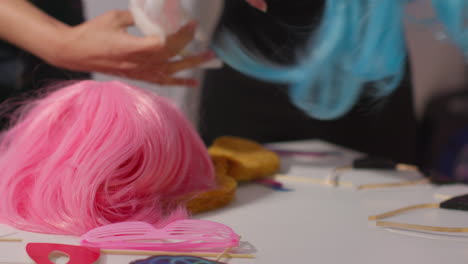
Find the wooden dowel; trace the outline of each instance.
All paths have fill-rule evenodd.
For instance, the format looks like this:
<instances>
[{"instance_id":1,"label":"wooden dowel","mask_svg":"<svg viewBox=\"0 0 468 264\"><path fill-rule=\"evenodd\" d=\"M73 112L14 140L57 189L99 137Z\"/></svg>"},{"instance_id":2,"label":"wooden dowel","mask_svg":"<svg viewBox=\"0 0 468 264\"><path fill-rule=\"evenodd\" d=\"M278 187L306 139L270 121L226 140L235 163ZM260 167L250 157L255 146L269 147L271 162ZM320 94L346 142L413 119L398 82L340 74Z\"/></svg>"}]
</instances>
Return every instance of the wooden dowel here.
<instances>
[{"instance_id":1,"label":"wooden dowel","mask_svg":"<svg viewBox=\"0 0 468 264\"><path fill-rule=\"evenodd\" d=\"M412 181L408 181L392 183L372 184L367 184L358 186L357 190L372 189L380 188L397 187L408 186L426 184L430 183L430 179L422 179L420 180Z\"/></svg>"},{"instance_id":2,"label":"wooden dowel","mask_svg":"<svg viewBox=\"0 0 468 264\"><path fill-rule=\"evenodd\" d=\"M468 232L468 228L458 227L443 227L429 226L421 225L409 224L401 223L386 221L378 221L377 220L376 225L381 227L396 228L409 230L424 231L440 232L461 233L466 233Z\"/></svg>"},{"instance_id":3,"label":"wooden dowel","mask_svg":"<svg viewBox=\"0 0 468 264\"><path fill-rule=\"evenodd\" d=\"M340 177L342 172L348 171L353 169L353 166L347 165L348 166L344 166L333 169L329 177L328 176L328 180L333 186L337 186L341 185Z\"/></svg>"},{"instance_id":4,"label":"wooden dowel","mask_svg":"<svg viewBox=\"0 0 468 264\"><path fill-rule=\"evenodd\" d=\"M19 238L0 238L0 242L22 242L23 240Z\"/></svg>"},{"instance_id":5,"label":"wooden dowel","mask_svg":"<svg viewBox=\"0 0 468 264\"><path fill-rule=\"evenodd\" d=\"M297 182L309 183L323 185L329 186L333 186L334 182L331 180L324 179L320 179L305 177L287 175L283 175L279 174L275 175L275 179L282 180ZM349 187L354 187L353 183L347 182L340 182L338 183L340 186Z\"/></svg>"},{"instance_id":6,"label":"wooden dowel","mask_svg":"<svg viewBox=\"0 0 468 264\"><path fill-rule=\"evenodd\" d=\"M381 214L370 216L369 215L368 220L377 220L386 218L394 216L405 212L414 210L418 209L431 208L439 208L440 206L441 205L437 203L434 203L430 204L423 204L411 206L406 207L388 212Z\"/></svg>"},{"instance_id":7,"label":"wooden dowel","mask_svg":"<svg viewBox=\"0 0 468 264\"><path fill-rule=\"evenodd\" d=\"M434 195L436 199L444 200L448 200L452 198L453 198L453 196L441 194L436 194Z\"/></svg>"},{"instance_id":8,"label":"wooden dowel","mask_svg":"<svg viewBox=\"0 0 468 264\"><path fill-rule=\"evenodd\" d=\"M410 164L406 164L400 163L396 165L396 170L401 171L419 171L419 168L417 166Z\"/></svg>"},{"instance_id":9,"label":"wooden dowel","mask_svg":"<svg viewBox=\"0 0 468 264\"><path fill-rule=\"evenodd\" d=\"M104 249L100 251L105 254L118 255L130 255L153 256L184 256L207 257L219 257L220 253L215 253L193 252L175 252L153 251L130 250L112 250ZM222 256L229 258L255 258L255 256L251 254L242 254L226 253Z\"/></svg>"},{"instance_id":10,"label":"wooden dowel","mask_svg":"<svg viewBox=\"0 0 468 264\"><path fill-rule=\"evenodd\" d=\"M275 175L275 179L280 180L309 183L322 185L329 186L333 186L336 184L340 186L347 187L355 187L356 185L350 182L336 181L332 178L333 179L320 179L305 177L277 174L279 175ZM395 187L408 186L424 184L430 183L430 179L422 179L414 181L407 181L394 183L372 184L359 185L357 188L359 190L369 189L382 188Z\"/></svg>"},{"instance_id":11,"label":"wooden dowel","mask_svg":"<svg viewBox=\"0 0 468 264\"><path fill-rule=\"evenodd\" d=\"M225 250L216 257L215 261L219 261L224 256L233 248L231 247L227 248L225 249L227 250Z\"/></svg>"}]
</instances>

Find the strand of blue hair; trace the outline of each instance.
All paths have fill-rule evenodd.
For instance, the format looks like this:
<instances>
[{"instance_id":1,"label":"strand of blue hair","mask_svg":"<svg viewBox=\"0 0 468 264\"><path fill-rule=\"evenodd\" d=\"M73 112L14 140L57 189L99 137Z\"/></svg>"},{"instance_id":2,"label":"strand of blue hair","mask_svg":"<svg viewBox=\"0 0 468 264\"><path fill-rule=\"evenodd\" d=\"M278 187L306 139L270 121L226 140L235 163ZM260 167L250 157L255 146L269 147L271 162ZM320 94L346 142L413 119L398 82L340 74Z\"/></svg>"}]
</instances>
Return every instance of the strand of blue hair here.
<instances>
[{"instance_id":1,"label":"strand of blue hair","mask_svg":"<svg viewBox=\"0 0 468 264\"><path fill-rule=\"evenodd\" d=\"M305 49L296 64L286 66L277 64L246 49L231 31L225 30L220 32L214 44L214 49L220 58L233 68L245 74L258 79L289 85L289 96L294 104L312 117L325 120L339 118L351 110L365 90L371 85L374 96L379 97L387 95L396 89L404 74L406 52L402 19L405 0L327 0L319 28L311 37Z\"/></svg>"}]
</instances>

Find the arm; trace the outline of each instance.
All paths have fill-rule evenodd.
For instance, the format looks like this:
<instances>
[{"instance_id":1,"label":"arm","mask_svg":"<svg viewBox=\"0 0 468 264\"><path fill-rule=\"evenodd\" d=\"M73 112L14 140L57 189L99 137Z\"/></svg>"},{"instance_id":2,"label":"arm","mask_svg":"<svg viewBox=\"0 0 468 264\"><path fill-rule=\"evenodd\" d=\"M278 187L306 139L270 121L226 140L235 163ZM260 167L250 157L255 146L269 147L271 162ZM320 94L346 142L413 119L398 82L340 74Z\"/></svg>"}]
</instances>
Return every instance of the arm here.
<instances>
[{"instance_id":1,"label":"arm","mask_svg":"<svg viewBox=\"0 0 468 264\"><path fill-rule=\"evenodd\" d=\"M43 59L53 65L71 70L99 72L168 85L196 85L196 81L192 79L184 79L173 77L176 72L193 67L212 59L214 55L210 52L205 52L201 54L176 61L170 60L175 56L192 40L195 30L195 23L190 23L168 38L164 44L158 37L139 37L128 34L126 29L134 23L133 19L130 13L126 11L111 11L94 19L74 27L69 26L47 15L25 0L2 0L0 11L0 38L20 47Z\"/></svg>"},{"instance_id":2,"label":"arm","mask_svg":"<svg viewBox=\"0 0 468 264\"><path fill-rule=\"evenodd\" d=\"M53 57L55 52L60 44L60 38L66 32L70 30L70 27L50 17L25 0L4 0L1 2L0 15L0 39L3 39L48 61Z\"/></svg>"}]
</instances>

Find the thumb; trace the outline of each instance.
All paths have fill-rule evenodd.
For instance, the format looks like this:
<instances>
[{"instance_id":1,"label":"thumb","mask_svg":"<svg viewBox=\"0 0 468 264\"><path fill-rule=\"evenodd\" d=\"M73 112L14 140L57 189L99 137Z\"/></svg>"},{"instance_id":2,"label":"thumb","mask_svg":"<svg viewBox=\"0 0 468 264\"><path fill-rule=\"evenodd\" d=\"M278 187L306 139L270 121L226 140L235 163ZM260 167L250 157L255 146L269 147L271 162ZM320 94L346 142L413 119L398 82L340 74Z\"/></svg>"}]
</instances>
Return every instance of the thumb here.
<instances>
[{"instance_id":1,"label":"thumb","mask_svg":"<svg viewBox=\"0 0 468 264\"><path fill-rule=\"evenodd\" d=\"M134 19L130 11L126 10L114 10L106 13L105 15L116 27L126 29L126 28L134 25L135 23Z\"/></svg>"},{"instance_id":2,"label":"thumb","mask_svg":"<svg viewBox=\"0 0 468 264\"><path fill-rule=\"evenodd\" d=\"M125 42L128 47L133 50L145 53L149 51L156 52L163 49L165 45L164 39L161 38L156 36L148 36L144 37L134 36L130 34L126 33L125 34L127 35L124 41L122 38L122 42Z\"/></svg>"}]
</instances>

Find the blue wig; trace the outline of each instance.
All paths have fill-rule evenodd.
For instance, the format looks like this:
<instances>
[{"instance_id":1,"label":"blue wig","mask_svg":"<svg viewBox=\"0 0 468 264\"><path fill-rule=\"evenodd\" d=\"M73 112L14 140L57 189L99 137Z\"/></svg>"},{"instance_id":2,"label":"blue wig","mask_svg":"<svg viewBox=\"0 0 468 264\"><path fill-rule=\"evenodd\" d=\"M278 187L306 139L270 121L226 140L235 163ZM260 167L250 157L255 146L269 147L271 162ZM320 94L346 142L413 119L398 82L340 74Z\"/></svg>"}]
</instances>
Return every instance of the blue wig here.
<instances>
[{"instance_id":1,"label":"blue wig","mask_svg":"<svg viewBox=\"0 0 468 264\"><path fill-rule=\"evenodd\" d=\"M220 29L213 47L220 58L233 68L245 74L261 80L285 84L289 86L289 96L294 104L312 117L323 120L338 118L349 112L364 92L372 91L375 98L387 95L396 89L403 76L406 56L403 22L405 3L409 0L326 0L322 18L318 29L312 34L296 62L291 65L282 65L257 54L243 45L235 33L225 27ZM468 51L468 33L464 22L467 15L468 0L432 0L439 19L443 22L449 34L464 50Z\"/></svg>"}]
</instances>

